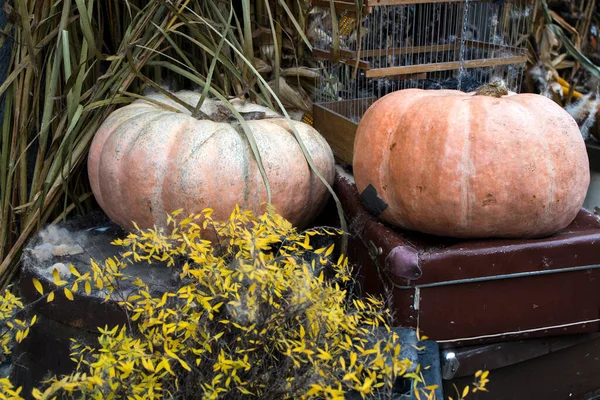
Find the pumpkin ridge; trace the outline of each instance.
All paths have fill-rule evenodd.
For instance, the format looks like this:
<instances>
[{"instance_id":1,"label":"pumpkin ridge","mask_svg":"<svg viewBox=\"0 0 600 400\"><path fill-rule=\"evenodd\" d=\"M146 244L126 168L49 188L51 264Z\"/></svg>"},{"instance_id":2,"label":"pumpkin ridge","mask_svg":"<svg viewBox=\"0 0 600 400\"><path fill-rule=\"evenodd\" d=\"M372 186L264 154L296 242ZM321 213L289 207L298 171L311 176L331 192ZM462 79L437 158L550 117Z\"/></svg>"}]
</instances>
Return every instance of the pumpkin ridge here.
<instances>
[{"instance_id":1,"label":"pumpkin ridge","mask_svg":"<svg viewBox=\"0 0 600 400\"><path fill-rule=\"evenodd\" d=\"M546 169L546 176L548 181L546 185L546 200L543 205L542 215L538 216L535 221L535 228L533 227L530 229L536 229L553 221L554 209L554 203L553 199L556 193L556 170L552 152L549 143L545 134L540 136L539 140L540 152L543 156L543 164ZM512 101L519 110L529 117L531 125L537 125L538 121L542 121L546 110L540 107L534 108L528 107L529 103L525 102L521 101ZM540 129L546 128L543 124Z\"/></svg>"},{"instance_id":2,"label":"pumpkin ridge","mask_svg":"<svg viewBox=\"0 0 600 400\"><path fill-rule=\"evenodd\" d=\"M476 193L473 190L473 181L476 177L476 166L474 161L477 156L476 146L474 142L476 137L470 133L473 131L478 132L480 128L480 121L486 121L486 112L485 101L480 102L469 102L463 109L467 119L464 124L465 144L464 144L462 161L463 169L461 191L463 201L462 220L462 229L471 229L473 218L473 207L476 200L475 197ZM472 122L472 116L474 112L480 112L484 115ZM476 129L471 126L472 123Z\"/></svg>"},{"instance_id":3,"label":"pumpkin ridge","mask_svg":"<svg viewBox=\"0 0 600 400\"><path fill-rule=\"evenodd\" d=\"M184 163L188 161L188 160L194 152L194 151L198 150L203 146L218 133L222 129L228 129L221 125L229 126L227 124L215 123L209 120L197 120L193 118L189 118L191 119L186 119L187 124L186 128L190 128L190 127L195 125L198 121L202 121L211 124L211 123L215 124L218 128L213 131L209 136L199 143L195 143L192 149L188 155L184 159L178 160ZM171 145L169 156L171 156L173 151L172 147ZM178 159L176 157L169 159ZM181 132L177 132L178 135Z\"/></svg>"},{"instance_id":4,"label":"pumpkin ridge","mask_svg":"<svg viewBox=\"0 0 600 400\"><path fill-rule=\"evenodd\" d=\"M332 152L325 139L316 130L310 129L308 125L305 125L297 121L292 121L308 152L313 160L315 167L327 182L332 186L335 173L327 168L327 162L335 164L335 160ZM305 157L302 157L302 167L307 173L304 184L308 186L306 190L307 196L310 200L303 206L298 218L302 220L307 220L311 215L322 211L324 204L321 200L323 193L327 192L327 188L313 170ZM302 154L302 149L289 124L285 119L288 135L295 144L299 154Z\"/></svg>"},{"instance_id":5,"label":"pumpkin ridge","mask_svg":"<svg viewBox=\"0 0 600 400\"><path fill-rule=\"evenodd\" d=\"M549 146L548 141L545 135L542 135L541 138L542 150L544 153L544 158L545 164L547 168L547 173L549 180L547 188L547 192L548 200L545 209L544 216L544 220L548 221L552 220L554 204L554 199L556 191L556 171L555 167L552 153Z\"/></svg>"},{"instance_id":6,"label":"pumpkin ridge","mask_svg":"<svg viewBox=\"0 0 600 400\"><path fill-rule=\"evenodd\" d=\"M123 150L123 155L119 160L115 159L117 175L115 184L117 197L121 201L127 198L125 190L130 188L126 185L121 185L120 182L127 181L127 173L129 173L129 169L124 167L128 162L130 157L130 153L136 142L138 141L139 137L145 133L148 125L163 117L167 111L163 111L157 115L145 121L139 125L139 130L135 134L131 136L131 141L126 145L126 149ZM147 113L135 115L133 118L128 119L129 122L134 121ZM125 224L130 224L138 221L126 221ZM154 109L152 113L157 112Z\"/></svg>"},{"instance_id":7,"label":"pumpkin ridge","mask_svg":"<svg viewBox=\"0 0 600 400\"><path fill-rule=\"evenodd\" d=\"M419 100L426 98L426 93L416 93L416 95L408 97L406 100L406 105L396 117L397 121L393 129L390 130L385 141L387 149L391 148L394 140L401 125L408 121L404 118L411 106ZM383 152L381 163L386 168L378 168L379 182L389 182L390 178L389 173L390 173L391 151ZM389 196L386 191L381 190L382 192L380 195L386 203L396 200L397 196ZM410 217L411 213L404 210L402 210L402 218L406 221L408 225L413 226ZM404 140L410 139L409 135L405 131L402 135ZM417 114L413 113L411 121L417 118ZM402 209L398 204L394 204L395 208Z\"/></svg>"},{"instance_id":8,"label":"pumpkin ridge","mask_svg":"<svg viewBox=\"0 0 600 400\"><path fill-rule=\"evenodd\" d=\"M154 114L154 110L138 114L133 117L124 118L116 127L112 128L103 141L99 159L97 160L98 172L98 192L101 194L103 202L106 198L104 196L106 186L108 182L101 178L103 169L106 168L106 163L112 164L110 169L112 169L115 176L115 180L114 185L111 185L107 194L109 199L106 212L109 216L114 213L118 216L119 212L113 205L121 203L119 201L123 199L123 194L120 182L122 178L122 171L119 166L126 156L125 151L119 159L114 155L106 154L105 146L112 142L115 142L115 149L121 148L118 144L121 140L120 131L124 125L131 124L142 117ZM139 130L143 129L144 125L138 125ZM128 225L132 221L126 221ZM111 201L116 198L117 201ZM108 155L109 159L105 159ZM118 187L116 190L114 186Z\"/></svg>"},{"instance_id":9,"label":"pumpkin ridge","mask_svg":"<svg viewBox=\"0 0 600 400\"><path fill-rule=\"evenodd\" d=\"M165 181L167 176L167 171L173 171L173 168L166 168L162 170L161 178L156 177L156 186L151 200L154 204L153 205L152 214L155 221L160 221L160 224L166 224L166 213L171 213L176 210L166 210L166 205L165 196L171 194L170 191L163 190ZM169 151L166 158L167 164L172 160L178 163L179 161L174 152L175 147L172 142L178 143L180 134L183 132L189 131L190 126L196 119L182 118L185 123L181 123L174 136L172 133L170 136L170 143L168 147ZM160 209L161 213L159 215L158 213Z\"/></svg>"},{"instance_id":10,"label":"pumpkin ridge","mask_svg":"<svg viewBox=\"0 0 600 400\"><path fill-rule=\"evenodd\" d=\"M242 143L242 151L241 153L243 158L242 167L242 175L244 184L244 188L243 193L244 204L247 204L249 199L250 193L250 168L249 166L250 162L255 163L258 170L257 161L253 155L249 140L246 136L244 132L243 128L241 124L233 127ZM268 179L267 167L263 164L267 178ZM248 123L250 129L254 136L254 131ZM264 183L261 178L261 182L264 186ZM259 189L257 186L257 192ZM257 149L259 152L261 151Z\"/></svg>"},{"instance_id":11,"label":"pumpkin ridge","mask_svg":"<svg viewBox=\"0 0 600 400\"><path fill-rule=\"evenodd\" d=\"M130 121L132 118L124 118L117 122L117 124L111 127L110 131L104 137L98 152L98 158L97 163L95 167L95 178L92 180L97 181L98 188L97 193L95 196L98 203L103 208L105 203L104 199L104 195L100 185L100 180L102 165L101 161L103 152L107 142L114 132L120 128L124 124ZM120 115L115 112L110 118L102 124L98 130L99 132L102 128L102 125L108 125L109 120L110 121L115 119ZM138 115L141 116L153 112L153 110L142 113ZM118 111L124 110L128 106L115 110ZM93 140L96 138L97 133L96 133ZM92 166L88 165L88 169Z\"/></svg>"},{"instance_id":12,"label":"pumpkin ridge","mask_svg":"<svg viewBox=\"0 0 600 400\"><path fill-rule=\"evenodd\" d=\"M417 107L421 110L431 110L432 115L428 115L422 123L423 127L417 129L421 129L428 134L423 139L419 146L423 152L418 171L419 181L414 189L412 209L419 210L412 219L418 219L432 207L449 209L443 200L437 204L428 204L429 192L435 193L447 187L445 158L450 157L454 149L449 142L447 133L452 129L450 125L451 121L446 120L445 115L453 115L453 107L449 107L444 104L447 98L436 93L429 92L425 102ZM439 155L429 150L438 148L443 150Z\"/></svg>"}]
</instances>

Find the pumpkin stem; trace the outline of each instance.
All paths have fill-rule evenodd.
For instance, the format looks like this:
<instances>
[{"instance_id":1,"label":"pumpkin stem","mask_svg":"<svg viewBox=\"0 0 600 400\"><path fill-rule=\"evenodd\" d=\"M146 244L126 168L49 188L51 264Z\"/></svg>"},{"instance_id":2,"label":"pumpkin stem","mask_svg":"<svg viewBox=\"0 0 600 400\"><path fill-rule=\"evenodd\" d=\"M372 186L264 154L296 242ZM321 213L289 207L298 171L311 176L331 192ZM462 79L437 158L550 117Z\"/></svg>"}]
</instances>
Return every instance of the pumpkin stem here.
<instances>
[{"instance_id":1,"label":"pumpkin stem","mask_svg":"<svg viewBox=\"0 0 600 400\"><path fill-rule=\"evenodd\" d=\"M481 86L475 91L475 95L494 97L499 98L505 95L508 95L509 93L508 89L507 89L503 80L498 80Z\"/></svg>"},{"instance_id":2,"label":"pumpkin stem","mask_svg":"<svg viewBox=\"0 0 600 400\"><path fill-rule=\"evenodd\" d=\"M191 116L199 120L210 120L214 121L214 119L210 117L210 116L203 112L199 109L196 109Z\"/></svg>"},{"instance_id":3,"label":"pumpkin stem","mask_svg":"<svg viewBox=\"0 0 600 400\"><path fill-rule=\"evenodd\" d=\"M209 119L214 122L233 122L238 120L229 108L221 104L217 104L215 113L209 116L204 113L202 113L204 117L200 116L194 116L198 119ZM239 112L242 117L246 120L257 120L264 119L266 115L265 112Z\"/></svg>"}]
</instances>

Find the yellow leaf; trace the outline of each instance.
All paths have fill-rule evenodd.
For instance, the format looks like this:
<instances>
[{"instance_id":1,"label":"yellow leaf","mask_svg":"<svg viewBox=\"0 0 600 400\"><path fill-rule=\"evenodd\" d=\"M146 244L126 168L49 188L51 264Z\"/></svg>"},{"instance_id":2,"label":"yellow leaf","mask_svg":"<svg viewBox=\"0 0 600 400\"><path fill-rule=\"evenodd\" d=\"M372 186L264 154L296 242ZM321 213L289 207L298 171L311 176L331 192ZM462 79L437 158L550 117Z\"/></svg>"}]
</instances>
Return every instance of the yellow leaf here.
<instances>
[{"instance_id":1,"label":"yellow leaf","mask_svg":"<svg viewBox=\"0 0 600 400\"><path fill-rule=\"evenodd\" d=\"M188 364L183 361L184 360L179 359L178 360L182 367L188 371L192 372L191 371L191 369Z\"/></svg>"},{"instance_id":2,"label":"yellow leaf","mask_svg":"<svg viewBox=\"0 0 600 400\"><path fill-rule=\"evenodd\" d=\"M312 396L319 393L323 390L321 386L317 384L312 384L311 387L308 392L305 393L305 396Z\"/></svg>"},{"instance_id":3,"label":"yellow leaf","mask_svg":"<svg viewBox=\"0 0 600 400\"><path fill-rule=\"evenodd\" d=\"M87 295L90 295L91 293L91 286L88 280L87 282L86 280L85 285L85 291Z\"/></svg>"},{"instance_id":4,"label":"yellow leaf","mask_svg":"<svg viewBox=\"0 0 600 400\"><path fill-rule=\"evenodd\" d=\"M74 299L72 292L67 288L65 286L64 291L64 293L66 298L71 301L75 300Z\"/></svg>"},{"instance_id":5,"label":"yellow leaf","mask_svg":"<svg viewBox=\"0 0 600 400\"><path fill-rule=\"evenodd\" d=\"M334 244L332 244L327 250L325 253L325 255L326 257L332 254L332 253L334 249Z\"/></svg>"},{"instance_id":6,"label":"yellow leaf","mask_svg":"<svg viewBox=\"0 0 600 400\"><path fill-rule=\"evenodd\" d=\"M142 357L142 363L144 367L148 370L153 372L154 370L154 366L151 360L144 357Z\"/></svg>"},{"instance_id":7,"label":"yellow leaf","mask_svg":"<svg viewBox=\"0 0 600 400\"><path fill-rule=\"evenodd\" d=\"M355 364L357 360L357 353L353 352L351 352L350 357L350 368L354 367Z\"/></svg>"},{"instance_id":8,"label":"yellow leaf","mask_svg":"<svg viewBox=\"0 0 600 400\"><path fill-rule=\"evenodd\" d=\"M483 380L487 378L489 374L489 371L486 371L482 373L481 378Z\"/></svg>"},{"instance_id":9,"label":"yellow leaf","mask_svg":"<svg viewBox=\"0 0 600 400\"><path fill-rule=\"evenodd\" d=\"M464 398L468 395L470 387L468 386L467 386L463 389L462 396L460 397Z\"/></svg>"},{"instance_id":10,"label":"yellow leaf","mask_svg":"<svg viewBox=\"0 0 600 400\"><path fill-rule=\"evenodd\" d=\"M324 351L320 349L318 349L319 353L320 353L317 357L323 360L331 360L332 358L331 354L328 352Z\"/></svg>"},{"instance_id":11,"label":"yellow leaf","mask_svg":"<svg viewBox=\"0 0 600 400\"><path fill-rule=\"evenodd\" d=\"M160 366L161 364L163 368L168 371L171 375L175 375L170 366L167 358L163 359L159 365ZM157 373L159 370L158 365L157 367Z\"/></svg>"},{"instance_id":12,"label":"yellow leaf","mask_svg":"<svg viewBox=\"0 0 600 400\"><path fill-rule=\"evenodd\" d=\"M43 292L43 288L41 284L38 279L33 278L32 280L35 288L41 295L45 294Z\"/></svg>"},{"instance_id":13,"label":"yellow leaf","mask_svg":"<svg viewBox=\"0 0 600 400\"><path fill-rule=\"evenodd\" d=\"M60 279L60 278L59 274L58 269L54 268L52 274L54 282L57 286Z\"/></svg>"},{"instance_id":14,"label":"yellow leaf","mask_svg":"<svg viewBox=\"0 0 600 400\"><path fill-rule=\"evenodd\" d=\"M47 298L47 301L48 303L53 301L54 297L54 292L50 292Z\"/></svg>"},{"instance_id":15,"label":"yellow leaf","mask_svg":"<svg viewBox=\"0 0 600 400\"><path fill-rule=\"evenodd\" d=\"M80 277L81 276L80 274L75 268L72 264L69 264L69 268L72 274L76 276L76 277Z\"/></svg>"},{"instance_id":16,"label":"yellow leaf","mask_svg":"<svg viewBox=\"0 0 600 400\"><path fill-rule=\"evenodd\" d=\"M180 358L168 348L166 342L164 345L164 350L167 355L173 358L178 359Z\"/></svg>"}]
</instances>

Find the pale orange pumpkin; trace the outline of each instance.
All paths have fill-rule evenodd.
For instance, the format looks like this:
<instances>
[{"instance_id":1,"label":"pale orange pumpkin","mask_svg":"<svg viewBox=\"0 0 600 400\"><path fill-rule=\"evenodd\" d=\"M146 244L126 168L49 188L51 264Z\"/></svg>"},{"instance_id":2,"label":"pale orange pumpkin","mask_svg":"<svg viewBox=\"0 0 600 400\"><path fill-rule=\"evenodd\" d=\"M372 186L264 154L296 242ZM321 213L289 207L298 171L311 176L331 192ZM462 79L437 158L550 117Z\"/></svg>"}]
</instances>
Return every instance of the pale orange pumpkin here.
<instances>
[{"instance_id":1,"label":"pale orange pumpkin","mask_svg":"<svg viewBox=\"0 0 600 400\"><path fill-rule=\"evenodd\" d=\"M194 118L186 108L162 94L153 94L147 97L178 110L179 112L145 100L138 100L112 113L98 130L92 143L88 158L88 171L93 193L100 206L114 222L127 229L132 229L135 221L140 228L166 227L167 214L182 208L184 214L198 213L205 208L212 208L215 220L227 219L237 204L241 209L259 213L264 212L267 199L266 187L248 141L239 123L234 121L215 122L211 120ZM328 197L327 188L310 168L287 120L271 110L249 102L233 100L234 108L243 113L264 113L264 118L246 121L255 138L272 192L272 203L278 213L295 225L302 226L309 222L324 205ZM334 181L335 165L332 151L322 136L312 126L293 120L295 128L313 159L315 166L329 184ZM201 109L207 116L214 116L225 109L219 101L206 98ZM189 105L196 106L200 97L199 93L185 91L174 94Z\"/></svg>"},{"instance_id":2,"label":"pale orange pumpkin","mask_svg":"<svg viewBox=\"0 0 600 400\"><path fill-rule=\"evenodd\" d=\"M450 90L432 90L408 89L392 93L378 100L365 113L359 124L354 145L353 169L357 187L360 194L371 184L383 209L380 219L396 226L435 235L468 238L494 237L530 238L551 235L564 228L573 221L583 204L590 181L590 172L584 140L574 119L561 107L546 97L533 94L510 94L499 98Z\"/></svg>"}]
</instances>

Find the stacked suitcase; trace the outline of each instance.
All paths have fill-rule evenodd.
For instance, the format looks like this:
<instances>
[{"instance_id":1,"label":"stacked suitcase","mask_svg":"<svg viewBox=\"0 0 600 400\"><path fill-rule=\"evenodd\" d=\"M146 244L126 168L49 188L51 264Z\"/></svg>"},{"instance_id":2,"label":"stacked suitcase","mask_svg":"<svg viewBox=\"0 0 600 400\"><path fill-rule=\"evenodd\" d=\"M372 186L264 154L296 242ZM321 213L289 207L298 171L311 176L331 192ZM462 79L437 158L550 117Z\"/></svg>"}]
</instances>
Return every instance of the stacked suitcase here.
<instances>
[{"instance_id":1,"label":"stacked suitcase","mask_svg":"<svg viewBox=\"0 0 600 400\"><path fill-rule=\"evenodd\" d=\"M549 399L574 398L600 388L600 276L600 218L583 208L571 225L551 237L533 240L463 240L435 237L393 228L381 222L365 208L350 173L338 168L334 189L343 205L351 234L348 249L349 260L357 266L357 278L362 293L382 294L390 298L398 326L416 328L423 334L438 342L441 349L442 373L447 385L463 380L468 383L474 372L481 368L492 369L489 394L481 398L496 399ZM560 350L563 355L558 357L554 370L549 357ZM563 364L566 350L574 353L567 360L575 366L570 368ZM548 372L563 371L560 378ZM541 361L540 368L529 365Z\"/></svg>"}]
</instances>

